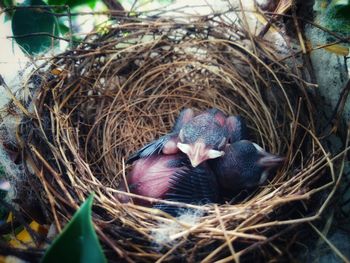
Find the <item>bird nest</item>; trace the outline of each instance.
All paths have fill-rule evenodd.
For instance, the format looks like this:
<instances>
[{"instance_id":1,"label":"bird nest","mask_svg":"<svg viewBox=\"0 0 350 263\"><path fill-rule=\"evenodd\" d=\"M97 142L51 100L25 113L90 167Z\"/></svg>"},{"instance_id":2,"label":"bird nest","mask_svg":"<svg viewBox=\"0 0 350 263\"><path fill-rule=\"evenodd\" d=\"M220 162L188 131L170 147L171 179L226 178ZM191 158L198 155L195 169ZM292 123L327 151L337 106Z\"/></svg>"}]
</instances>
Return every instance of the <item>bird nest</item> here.
<instances>
[{"instance_id":1,"label":"bird nest","mask_svg":"<svg viewBox=\"0 0 350 263\"><path fill-rule=\"evenodd\" d=\"M55 57L33 73L27 86L32 88L32 99L18 128L18 139L23 153L27 185L38 190L37 200L43 209L46 222L53 222L59 231L87 196L94 191L93 219L99 237L110 260L115 261L157 262L166 261L226 261L244 259L271 259L279 256L301 237L302 233L295 230L304 224L318 218L333 195L338 177L333 162L317 131L318 123L317 111L310 96L313 86L303 80L294 60L281 60L276 53L274 43L252 35L246 28L244 20L229 22L228 14L184 19L124 17L105 31L89 34L79 46ZM238 202L219 204L196 205L146 198L150 202L166 203L174 206L194 208L177 219L158 209L118 201L118 194L135 195L118 190L127 176L129 168L124 162L130 154L152 140L170 131L178 114L184 108L192 108L199 111L215 107L230 115L239 114L245 118L253 141L272 153L287 157L285 163L268 182Z\"/></svg>"}]
</instances>

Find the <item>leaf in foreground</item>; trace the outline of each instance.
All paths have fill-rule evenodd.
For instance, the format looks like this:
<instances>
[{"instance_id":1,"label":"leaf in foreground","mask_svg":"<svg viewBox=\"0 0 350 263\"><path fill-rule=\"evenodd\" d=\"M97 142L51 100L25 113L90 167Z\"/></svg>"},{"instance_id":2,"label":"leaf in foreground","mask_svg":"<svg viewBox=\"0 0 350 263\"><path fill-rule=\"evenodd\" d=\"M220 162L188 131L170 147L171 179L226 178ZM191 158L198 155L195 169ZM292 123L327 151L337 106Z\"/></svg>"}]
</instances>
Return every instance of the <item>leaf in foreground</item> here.
<instances>
[{"instance_id":1,"label":"leaf in foreground","mask_svg":"<svg viewBox=\"0 0 350 263\"><path fill-rule=\"evenodd\" d=\"M92 223L91 210L93 199L93 193L81 206L59 236L55 239L47 251L42 260L43 263L62 262L106 262L106 260Z\"/></svg>"}]
</instances>

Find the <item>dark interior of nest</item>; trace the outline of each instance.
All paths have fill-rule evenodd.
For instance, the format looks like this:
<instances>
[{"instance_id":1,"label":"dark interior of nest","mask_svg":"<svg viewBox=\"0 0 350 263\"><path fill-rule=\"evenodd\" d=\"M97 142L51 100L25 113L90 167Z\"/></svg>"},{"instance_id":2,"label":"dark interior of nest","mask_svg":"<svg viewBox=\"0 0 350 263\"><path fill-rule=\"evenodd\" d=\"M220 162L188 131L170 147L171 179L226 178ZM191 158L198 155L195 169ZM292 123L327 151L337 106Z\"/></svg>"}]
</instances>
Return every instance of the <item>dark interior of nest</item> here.
<instances>
[{"instance_id":1,"label":"dark interior of nest","mask_svg":"<svg viewBox=\"0 0 350 263\"><path fill-rule=\"evenodd\" d=\"M179 32L177 23L171 28L168 23L164 29L158 24L149 25L148 29L130 27L123 36L120 29L113 29L95 45L83 44L74 51L57 56L49 66L35 73L32 78L37 80L37 87L33 101L36 118L21 122L20 133L30 172L38 176L29 176L42 191L52 195L50 201L44 193L40 204L47 210L48 222L57 217L56 224L63 225L85 197L92 192L96 193L95 221L104 229L109 228L103 222L113 221L112 226L102 238L107 245L110 239L136 258L137 251L149 251L142 245L136 249L136 244L130 245L131 241L123 242L123 236L130 238L130 232L142 240L151 239L143 222L152 225L165 215L131 204L121 204L116 197L118 187L128 171L125 161L131 153L152 140L169 132L179 112L185 108L192 108L198 111L210 108L218 108L227 114L242 115L247 121L251 139L270 152L286 157L287 161L274 178L264 186L260 187L244 204L218 206L222 214L249 207L239 215L235 214L225 219L224 225L233 230L238 224L251 216L258 215L259 203L264 209L260 218L248 221L253 225L277 219L266 215L288 203L274 200L275 196L290 198L300 194L300 199L309 199L304 195L319 176L311 166L320 167L326 163L316 137L311 135L314 129L314 121L310 111L311 106L301 80L292 70L276 61L271 51L271 44L260 39L259 45L249 44L239 36L235 39L225 37L228 28L217 28L214 38L210 38L204 26L188 35L185 26ZM219 226L213 206L208 206L206 211L213 218L212 228ZM204 246L213 242L210 237L202 237ZM261 229L262 233L269 235L269 230ZM121 228L131 230L128 235ZM255 52L251 51L251 45L255 45ZM260 232L252 228L249 233ZM160 36L160 30L168 30ZM248 240L247 246L253 244Z\"/></svg>"}]
</instances>

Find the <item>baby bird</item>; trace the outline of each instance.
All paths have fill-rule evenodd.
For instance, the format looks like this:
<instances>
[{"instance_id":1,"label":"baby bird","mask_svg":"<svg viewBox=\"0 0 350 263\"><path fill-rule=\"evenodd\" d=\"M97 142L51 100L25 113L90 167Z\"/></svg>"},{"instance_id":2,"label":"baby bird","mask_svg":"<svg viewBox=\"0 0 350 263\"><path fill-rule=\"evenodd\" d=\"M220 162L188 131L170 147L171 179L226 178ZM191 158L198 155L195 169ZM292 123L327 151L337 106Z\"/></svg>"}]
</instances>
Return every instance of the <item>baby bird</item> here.
<instances>
[{"instance_id":1,"label":"baby bird","mask_svg":"<svg viewBox=\"0 0 350 263\"><path fill-rule=\"evenodd\" d=\"M161 154L167 155L171 154L175 154L181 151L187 155L192 166L195 167L207 160L221 157L225 154L224 149L229 142L238 140L241 134L245 133L245 124L238 116L228 116L218 109L210 109L195 116L192 109L184 109L180 114L171 132L148 144L130 156L127 163L131 163L139 159Z\"/></svg>"},{"instance_id":2,"label":"baby bird","mask_svg":"<svg viewBox=\"0 0 350 263\"><path fill-rule=\"evenodd\" d=\"M209 161L209 165L216 175L220 189L232 195L239 193L241 190L248 189L259 186L266 181L268 174L270 170L279 166L283 163L284 158L269 153L256 144L247 140L240 140L228 145L225 150L225 154L223 157Z\"/></svg>"},{"instance_id":3,"label":"baby bird","mask_svg":"<svg viewBox=\"0 0 350 263\"><path fill-rule=\"evenodd\" d=\"M175 123L171 132L163 136L158 139L151 142L140 149L134 153L128 158L127 163L131 163L142 158L146 158L152 156L162 154L168 155L169 154L175 154L179 152L179 150L177 147L177 143L179 140L178 136L180 131L184 124L188 123L194 116L194 113L192 109L183 109L180 113Z\"/></svg>"},{"instance_id":4,"label":"baby bird","mask_svg":"<svg viewBox=\"0 0 350 263\"><path fill-rule=\"evenodd\" d=\"M215 176L209 168L204 166L193 168L190 164L186 155L180 153L171 155L155 155L135 161L131 171L128 175L127 180L130 192L143 196L187 203L197 204L218 202L218 188ZM135 198L135 203L147 206L151 205L149 202ZM119 198L123 202L130 201L127 199Z\"/></svg>"},{"instance_id":5,"label":"baby bird","mask_svg":"<svg viewBox=\"0 0 350 263\"><path fill-rule=\"evenodd\" d=\"M244 119L239 116L228 116L217 109L210 109L195 116L192 109L184 109L180 114L171 132L148 144L129 157L128 163L133 163L132 169L127 178L128 185L131 192L143 196L194 204L201 204L221 202L226 194L232 196L236 195L242 190L254 188L265 182L270 171L283 163L284 158L269 153L256 144L248 140L247 128ZM172 214L176 214L176 207L158 203L154 206ZM135 197L134 202L143 205L150 206L153 204ZM120 198L124 202L130 199Z\"/></svg>"}]
</instances>

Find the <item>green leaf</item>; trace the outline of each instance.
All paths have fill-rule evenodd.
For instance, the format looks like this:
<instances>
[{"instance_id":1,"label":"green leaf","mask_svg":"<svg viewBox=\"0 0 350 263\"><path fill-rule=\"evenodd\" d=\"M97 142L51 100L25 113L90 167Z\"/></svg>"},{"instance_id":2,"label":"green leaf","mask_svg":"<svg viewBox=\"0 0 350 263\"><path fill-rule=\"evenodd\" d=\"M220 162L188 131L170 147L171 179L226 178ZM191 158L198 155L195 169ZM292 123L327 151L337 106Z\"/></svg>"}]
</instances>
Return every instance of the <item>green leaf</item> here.
<instances>
[{"instance_id":1,"label":"green leaf","mask_svg":"<svg viewBox=\"0 0 350 263\"><path fill-rule=\"evenodd\" d=\"M5 8L6 7L7 9L7 7L11 7L15 5L14 0L3 0L3 4Z\"/></svg>"},{"instance_id":2,"label":"green leaf","mask_svg":"<svg viewBox=\"0 0 350 263\"><path fill-rule=\"evenodd\" d=\"M106 262L106 260L94 229L91 216L91 210L93 199L93 194L91 194L89 198L85 201L74 215L69 223L65 227L60 235L54 240L52 244L46 252L42 260L42 263L68 262Z\"/></svg>"},{"instance_id":3,"label":"green leaf","mask_svg":"<svg viewBox=\"0 0 350 263\"><path fill-rule=\"evenodd\" d=\"M334 12L335 12L335 16L338 18L348 20L350 21L350 5L345 5L347 6L336 6Z\"/></svg>"},{"instance_id":4,"label":"green leaf","mask_svg":"<svg viewBox=\"0 0 350 263\"><path fill-rule=\"evenodd\" d=\"M350 1L348 0L332 0L331 4L335 6L339 5L342 6L350 5Z\"/></svg>"},{"instance_id":5,"label":"green leaf","mask_svg":"<svg viewBox=\"0 0 350 263\"><path fill-rule=\"evenodd\" d=\"M59 30L62 36L63 35L64 35L69 32L70 28L69 30L69 26L68 28L63 22L59 22Z\"/></svg>"},{"instance_id":6,"label":"green leaf","mask_svg":"<svg viewBox=\"0 0 350 263\"><path fill-rule=\"evenodd\" d=\"M12 20L12 30L15 37L16 42L26 51L30 54L36 54L42 52L46 50L53 45L59 42L49 35L58 36L58 25L56 17L48 12L52 12L50 8L19 8L14 12ZM25 2L23 6L27 6L46 5L46 3L41 0L29 0ZM30 35L32 34L41 34L39 35Z\"/></svg>"},{"instance_id":7,"label":"green leaf","mask_svg":"<svg viewBox=\"0 0 350 263\"><path fill-rule=\"evenodd\" d=\"M97 0L67 0L67 6L68 4L71 8L81 5L86 4L91 7L92 6L94 7L96 4Z\"/></svg>"},{"instance_id":8,"label":"green leaf","mask_svg":"<svg viewBox=\"0 0 350 263\"><path fill-rule=\"evenodd\" d=\"M11 18L11 17L12 16L7 13L5 13L4 19L4 23L8 22Z\"/></svg>"},{"instance_id":9,"label":"green leaf","mask_svg":"<svg viewBox=\"0 0 350 263\"><path fill-rule=\"evenodd\" d=\"M83 5L87 5L91 7L91 8L95 7L97 0L48 0L48 4L51 5L67 5L71 8L73 8L77 6Z\"/></svg>"},{"instance_id":10,"label":"green leaf","mask_svg":"<svg viewBox=\"0 0 350 263\"><path fill-rule=\"evenodd\" d=\"M91 1L87 1L89 2L87 3L90 8L93 9L95 8L97 1L95 0L89 0Z\"/></svg>"},{"instance_id":11,"label":"green leaf","mask_svg":"<svg viewBox=\"0 0 350 263\"><path fill-rule=\"evenodd\" d=\"M51 5L65 5L67 1L68 0L48 0L48 4Z\"/></svg>"},{"instance_id":12,"label":"green leaf","mask_svg":"<svg viewBox=\"0 0 350 263\"><path fill-rule=\"evenodd\" d=\"M335 16L339 16L341 18L345 17L346 18L350 18L350 0L333 0L329 6L330 12L331 14L332 12Z\"/></svg>"},{"instance_id":13,"label":"green leaf","mask_svg":"<svg viewBox=\"0 0 350 263\"><path fill-rule=\"evenodd\" d=\"M15 4L14 0L3 0L3 7L8 8L15 6ZM14 12L14 10L9 10L5 12L4 22L5 22L9 21L12 17Z\"/></svg>"}]
</instances>

